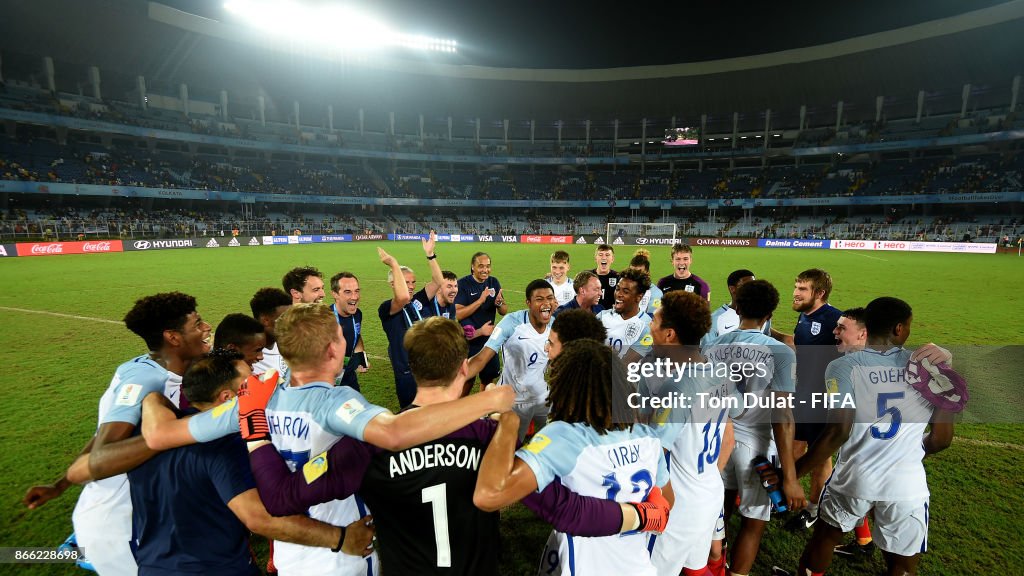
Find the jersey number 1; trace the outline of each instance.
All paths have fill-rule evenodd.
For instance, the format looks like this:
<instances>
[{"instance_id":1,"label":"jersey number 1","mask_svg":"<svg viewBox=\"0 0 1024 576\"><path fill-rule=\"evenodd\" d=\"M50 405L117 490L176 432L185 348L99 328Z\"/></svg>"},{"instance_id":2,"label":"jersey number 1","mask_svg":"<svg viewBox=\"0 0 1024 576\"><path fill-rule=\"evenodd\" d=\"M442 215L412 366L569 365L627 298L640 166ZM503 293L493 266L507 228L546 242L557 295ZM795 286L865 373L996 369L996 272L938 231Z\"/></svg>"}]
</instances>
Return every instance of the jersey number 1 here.
<instances>
[{"instance_id":1,"label":"jersey number 1","mask_svg":"<svg viewBox=\"0 0 1024 576\"><path fill-rule=\"evenodd\" d=\"M421 489L421 503L429 503L432 508L436 547L437 567L451 568L451 554L447 507L446 484L444 483Z\"/></svg>"}]
</instances>

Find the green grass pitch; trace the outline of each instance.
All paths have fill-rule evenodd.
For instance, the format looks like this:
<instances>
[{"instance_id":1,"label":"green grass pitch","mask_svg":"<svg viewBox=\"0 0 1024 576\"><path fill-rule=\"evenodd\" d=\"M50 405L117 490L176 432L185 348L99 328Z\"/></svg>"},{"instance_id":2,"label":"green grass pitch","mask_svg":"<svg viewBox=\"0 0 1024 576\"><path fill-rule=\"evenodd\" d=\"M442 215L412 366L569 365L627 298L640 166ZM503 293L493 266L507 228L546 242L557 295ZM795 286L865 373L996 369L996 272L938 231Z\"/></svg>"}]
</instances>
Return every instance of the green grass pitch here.
<instances>
[{"instance_id":1,"label":"green grass pitch","mask_svg":"<svg viewBox=\"0 0 1024 576\"><path fill-rule=\"evenodd\" d=\"M136 298L161 291L180 290L197 296L201 315L214 325L231 312L248 312L248 299L261 286L279 286L283 272L297 265L316 265L327 277L340 270L351 270L361 278L365 344L371 356L371 372L359 376L364 393L372 401L397 408L384 335L375 314L378 304L390 296L385 267L379 262L374 243L250 247L31 258L9 258L0 263L0 439L0 546L57 546L71 531L70 515L79 491L76 487L37 511L29 511L19 503L28 486L55 479L95 430L98 400L118 363L144 351L144 344L119 322ZM830 302L841 308L866 304L873 296L890 295L905 299L916 309L911 343L1022 345L1024 259L1005 255L926 254L813 250L781 250L696 247L693 270L712 285L713 308L728 298L724 279L733 268L749 268L778 287L783 299L774 326L790 330L797 316L787 306L794 276L803 269L820 266L831 272L836 286ZM931 491L930 551L922 562L922 574L1014 573L1024 565L1021 476L1024 471L1024 424L961 424L952 448L926 461ZM513 310L523 307L525 284L547 273L549 254L557 247L498 244L441 244L436 248L442 268L465 275L473 252L487 250ZM518 505L503 512L503 574L534 574L549 527ZM768 528L754 573L764 575L772 564L795 566L805 538L782 531L777 520ZM430 275L419 243L381 243L417 273L421 287ZM566 246L572 257L572 272L593 267L593 246ZM831 574L877 573L883 565L877 558L875 564L849 566L837 559ZM670 272L668 248L651 248L655 279ZM20 574L76 573L72 566L18 566ZM625 266L634 248L617 246L616 269ZM1000 386L1003 382L979 378L970 382L974 386Z\"/></svg>"}]
</instances>

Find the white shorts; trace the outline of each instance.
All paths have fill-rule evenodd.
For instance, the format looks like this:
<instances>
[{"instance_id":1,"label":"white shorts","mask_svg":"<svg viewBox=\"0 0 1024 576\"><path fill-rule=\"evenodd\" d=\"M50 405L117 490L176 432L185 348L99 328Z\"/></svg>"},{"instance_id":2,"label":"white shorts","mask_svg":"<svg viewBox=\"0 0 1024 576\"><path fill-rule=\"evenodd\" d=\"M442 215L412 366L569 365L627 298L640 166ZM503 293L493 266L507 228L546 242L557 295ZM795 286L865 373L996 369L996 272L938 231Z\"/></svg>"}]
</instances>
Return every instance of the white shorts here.
<instances>
[{"instance_id":1,"label":"white shorts","mask_svg":"<svg viewBox=\"0 0 1024 576\"><path fill-rule=\"evenodd\" d=\"M736 442L734 450L722 474L725 490L738 490L740 497L740 504L737 510L744 517L764 521L769 521L771 516L771 500L762 484L759 476L750 463L755 456L759 455L755 449L741 442ZM762 452L762 456L767 455Z\"/></svg>"},{"instance_id":2,"label":"white shorts","mask_svg":"<svg viewBox=\"0 0 1024 576\"><path fill-rule=\"evenodd\" d=\"M929 498L898 501L873 501L849 497L831 490L826 486L819 504L819 517L829 524L847 532L851 531L869 512L873 511L872 537L877 546L883 551L901 556L910 557L927 551L927 543L929 512Z\"/></svg>"},{"instance_id":3,"label":"white shorts","mask_svg":"<svg viewBox=\"0 0 1024 576\"><path fill-rule=\"evenodd\" d=\"M547 405L545 400L521 403L516 401L513 405L513 411L520 417L520 423L518 435L519 442L522 442L527 434L531 420L534 424L534 431L535 433L544 427L547 422L550 409Z\"/></svg>"},{"instance_id":4,"label":"white shorts","mask_svg":"<svg viewBox=\"0 0 1024 576\"><path fill-rule=\"evenodd\" d=\"M660 576L677 576L683 568L698 569L706 566L717 526L723 518L723 493L719 491L712 495L705 491L689 494L684 491L676 492L676 504L671 512L666 530L656 538L652 552L651 559ZM724 535L724 520L722 526Z\"/></svg>"},{"instance_id":5,"label":"white shorts","mask_svg":"<svg viewBox=\"0 0 1024 576\"><path fill-rule=\"evenodd\" d=\"M86 557L99 574L103 576L137 576L138 569L131 544L132 536L132 507L130 500L126 504L119 502L110 507L101 505L86 507L76 506L72 517L73 525L78 546L84 549Z\"/></svg>"}]
</instances>

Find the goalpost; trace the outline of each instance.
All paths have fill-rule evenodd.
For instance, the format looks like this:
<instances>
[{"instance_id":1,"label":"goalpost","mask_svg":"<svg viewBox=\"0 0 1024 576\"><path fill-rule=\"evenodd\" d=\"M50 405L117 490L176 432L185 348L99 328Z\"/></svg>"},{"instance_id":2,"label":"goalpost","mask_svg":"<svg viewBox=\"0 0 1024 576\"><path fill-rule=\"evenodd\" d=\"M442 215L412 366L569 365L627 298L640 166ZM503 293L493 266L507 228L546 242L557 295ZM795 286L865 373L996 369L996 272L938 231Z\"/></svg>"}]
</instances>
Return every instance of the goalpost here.
<instances>
[{"instance_id":1,"label":"goalpost","mask_svg":"<svg viewBox=\"0 0 1024 576\"><path fill-rule=\"evenodd\" d=\"M614 238L627 236L632 237L661 238L670 239L674 242L678 239L677 232L677 224L673 223L633 223L611 222L606 225L606 238L608 243L612 242Z\"/></svg>"}]
</instances>

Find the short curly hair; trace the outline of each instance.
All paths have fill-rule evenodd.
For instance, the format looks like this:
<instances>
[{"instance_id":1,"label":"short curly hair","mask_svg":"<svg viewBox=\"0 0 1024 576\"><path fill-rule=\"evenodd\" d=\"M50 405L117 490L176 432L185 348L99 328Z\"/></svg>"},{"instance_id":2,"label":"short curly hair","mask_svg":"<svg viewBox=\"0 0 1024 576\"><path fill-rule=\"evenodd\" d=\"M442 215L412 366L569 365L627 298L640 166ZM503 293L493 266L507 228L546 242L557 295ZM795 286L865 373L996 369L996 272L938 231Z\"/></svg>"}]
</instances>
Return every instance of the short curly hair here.
<instances>
[{"instance_id":1,"label":"short curly hair","mask_svg":"<svg viewBox=\"0 0 1024 576\"><path fill-rule=\"evenodd\" d=\"M607 329L599 319L591 311L582 309L570 309L560 313L555 317L550 330L556 333L560 342L564 344L568 342L584 338L589 338L603 343L607 337Z\"/></svg>"},{"instance_id":2,"label":"short curly hair","mask_svg":"<svg viewBox=\"0 0 1024 576\"><path fill-rule=\"evenodd\" d=\"M769 282L765 280L753 280L740 285L736 291L735 297L736 311L741 318L761 319L770 316L775 310L779 303L779 294L776 288Z\"/></svg>"},{"instance_id":3,"label":"short curly hair","mask_svg":"<svg viewBox=\"0 0 1024 576\"><path fill-rule=\"evenodd\" d=\"M285 292L290 294L293 289L301 293L309 277L314 276L322 280L322 274L316 267L298 267L288 271L282 279L282 286Z\"/></svg>"},{"instance_id":4,"label":"short curly hair","mask_svg":"<svg viewBox=\"0 0 1024 576\"><path fill-rule=\"evenodd\" d=\"M255 319L259 320L264 316L272 316L280 306L292 306L292 300L290 295L281 289L272 287L266 287L258 290L254 295L250 301L250 308Z\"/></svg>"},{"instance_id":5,"label":"short curly hair","mask_svg":"<svg viewBox=\"0 0 1024 576\"><path fill-rule=\"evenodd\" d=\"M640 294L644 294L651 286L651 279L649 274L634 268L627 268L619 273L619 283L623 280L631 280L637 284L637 289Z\"/></svg>"},{"instance_id":6,"label":"short curly hair","mask_svg":"<svg viewBox=\"0 0 1024 576\"><path fill-rule=\"evenodd\" d=\"M708 333L711 326L710 310L708 301L695 293L679 290L667 292L663 297L660 310L655 313L660 313L660 326L664 329L671 329L675 331L679 344L686 345L696 345L704 335Z\"/></svg>"},{"instance_id":7,"label":"short curly hair","mask_svg":"<svg viewBox=\"0 0 1024 576\"><path fill-rule=\"evenodd\" d=\"M125 316L123 320L127 328L144 340L150 351L160 350L164 343L163 333L167 330L181 330L184 326L188 315L196 311L196 299L192 296L179 292L168 292L148 296L136 301L133 307Z\"/></svg>"}]
</instances>

